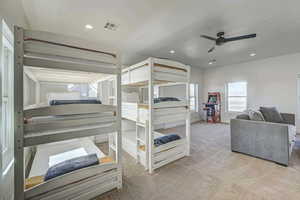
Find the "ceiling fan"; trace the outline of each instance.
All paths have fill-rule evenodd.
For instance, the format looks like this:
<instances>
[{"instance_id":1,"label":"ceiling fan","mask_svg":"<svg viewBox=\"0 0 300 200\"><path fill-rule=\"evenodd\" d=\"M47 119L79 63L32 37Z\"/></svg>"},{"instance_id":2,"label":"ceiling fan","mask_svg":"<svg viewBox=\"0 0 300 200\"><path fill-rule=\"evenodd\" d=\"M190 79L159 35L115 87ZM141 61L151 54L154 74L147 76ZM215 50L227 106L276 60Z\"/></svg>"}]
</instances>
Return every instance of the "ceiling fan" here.
<instances>
[{"instance_id":1,"label":"ceiling fan","mask_svg":"<svg viewBox=\"0 0 300 200\"><path fill-rule=\"evenodd\" d=\"M225 32L221 32L217 33L217 38L205 35L201 35L202 38L203 36L203 38L211 40L215 42L215 46L214 46L208 50L208 53L212 52L215 48L216 46L220 46L228 42L236 41L246 39L255 38L256 36L256 34L251 34L247 35L239 36L229 38L225 38L225 36L224 38Z\"/></svg>"}]
</instances>

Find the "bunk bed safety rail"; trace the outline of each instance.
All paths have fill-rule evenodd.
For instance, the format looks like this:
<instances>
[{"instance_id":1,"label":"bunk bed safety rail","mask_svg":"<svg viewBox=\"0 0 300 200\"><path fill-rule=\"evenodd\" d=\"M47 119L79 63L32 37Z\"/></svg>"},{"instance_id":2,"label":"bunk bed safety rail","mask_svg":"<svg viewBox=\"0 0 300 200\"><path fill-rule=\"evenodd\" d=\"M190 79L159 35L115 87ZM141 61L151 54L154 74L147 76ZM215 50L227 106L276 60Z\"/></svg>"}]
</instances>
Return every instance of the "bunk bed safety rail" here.
<instances>
[{"instance_id":1,"label":"bunk bed safety rail","mask_svg":"<svg viewBox=\"0 0 300 200\"><path fill-rule=\"evenodd\" d=\"M166 144L161 145L157 147L155 147L154 152L155 154L163 152L168 150L179 146L182 147L186 145L186 140L185 138L181 138L181 139L170 142Z\"/></svg>"},{"instance_id":2,"label":"bunk bed safety rail","mask_svg":"<svg viewBox=\"0 0 300 200\"><path fill-rule=\"evenodd\" d=\"M94 126L88 125L76 127L73 127L61 129L51 131L47 130L48 131L34 132L29 132L25 133L24 138L24 147L33 146L54 142L73 139L74 138L78 138L94 136L103 134L107 134L119 131L119 129L116 122L114 123L110 123L102 125L92 125Z\"/></svg>"},{"instance_id":3,"label":"bunk bed safety rail","mask_svg":"<svg viewBox=\"0 0 300 200\"><path fill-rule=\"evenodd\" d=\"M157 163L164 160L175 156L179 154L185 154L186 150L186 147L182 146L177 146L164 152L159 153L156 155L154 155L153 159L154 163Z\"/></svg>"},{"instance_id":4,"label":"bunk bed safety rail","mask_svg":"<svg viewBox=\"0 0 300 200\"><path fill-rule=\"evenodd\" d=\"M31 199L34 197L38 197L43 194L53 190L54 191L64 186L68 186L69 184L73 184L81 180L90 178L95 176L96 175L101 175L101 176L114 172L116 172L118 165L114 163L107 163L105 164L100 164L74 171L58 177L48 180L41 184L29 189L25 191L25 199ZM99 179L102 180L103 182L103 179Z\"/></svg>"},{"instance_id":5,"label":"bunk bed safety rail","mask_svg":"<svg viewBox=\"0 0 300 200\"><path fill-rule=\"evenodd\" d=\"M25 134L32 132L38 132L50 130L54 130L66 128L71 127L75 127L87 125L91 125L95 124L102 125L116 122L116 116L111 115L113 116L95 117L90 117L74 119L68 119L58 118L58 120L45 122L46 123L38 123L32 122L34 123L28 123L24 124L24 130Z\"/></svg>"},{"instance_id":6,"label":"bunk bed safety rail","mask_svg":"<svg viewBox=\"0 0 300 200\"><path fill-rule=\"evenodd\" d=\"M153 161L153 168L156 169L169 163L177 160L187 155L187 150L186 145L187 147L187 142L186 138L182 138L179 140L177 140L154 148Z\"/></svg>"},{"instance_id":7,"label":"bunk bed safety rail","mask_svg":"<svg viewBox=\"0 0 300 200\"><path fill-rule=\"evenodd\" d=\"M154 170L159 168L165 165L175 161L186 156L186 153L184 152L179 152L179 153L172 156L167 157L164 159L160 161L153 164L153 168Z\"/></svg>"},{"instance_id":8,"label":"bunk bed safety rail","mask_svg":"<svg viewBox=\"0 0 300 200\"><path fill-rule=\"evenodd\" d=\"M52 116L67 115L91 114L95 113L110 112L116 112L116 107L111 105L95 104L67 104L65 105L47 106L35 108L24 110L24 118L27 119L34 117Z\"/></svg>"},{"instance_id":9,"label":"bunk bed safety rail","mask_svg":"<svg viewBox=\"0 0 300 200\"><path fill-rule=\"evenodd\" d=\"M190 70L190 66L183 64L179 62L167 59L155 58L153 58L154 65L157 64L163 65L166 66L171 66L175 68L183 70L187 72Z\"/></svg>"},{"instance_id":10,"label":"bunk bed safety rail","mask_svg":"<svg viewBox=\"0 0 300 200\"><path fill-rule=\"evenodd\" d=\"M45 32L24 30L24 62L25 66L39 67L52 68L59 68L67 70L74 70L94 72L103 73L113 74L120 73L120 68L117 64L119 58L117 58L116 54L104 51L96 50L98 48L96 46L86 42L80 41L76 38L73 39L69 37L59 36L57 34ZM51 63L48 61L51 60Z\"/></svg>"},{"instance_id":11,"label":"bunk bed safety rail","mask_svg":"<svg viewBox=\"0 0 300 200\"><path fill-rule=\"evenodd\" d=\"M153 58L153 78L154 84L162 84L171 82L172 83L185 83L189 81L190 66L185 65L178 62L165 59L161 59ZM147 85L148 80L150 71L149 64L149 59L139 63L122 70L122 85L142 86Z\"/></svg>"}]
</instances>

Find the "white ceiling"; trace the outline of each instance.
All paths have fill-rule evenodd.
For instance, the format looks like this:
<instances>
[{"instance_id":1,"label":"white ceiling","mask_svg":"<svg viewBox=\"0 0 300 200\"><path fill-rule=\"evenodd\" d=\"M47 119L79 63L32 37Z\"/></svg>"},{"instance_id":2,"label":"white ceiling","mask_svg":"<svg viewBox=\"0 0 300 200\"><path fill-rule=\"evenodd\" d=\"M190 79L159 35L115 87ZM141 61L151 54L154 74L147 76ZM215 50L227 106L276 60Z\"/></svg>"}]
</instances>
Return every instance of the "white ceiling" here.
<instances>
[{"instance_id":1,"label":"white ceiling","mask_svg":"<svg viewBox=\"0 0 300 200\"><path fill-rule=\"evenodd\" d=\"M121 50L123 54L123 63L129 65L150 56L169 58L176 60L198 67L213 67L208 65L209 59L217 59L215 66L226 65L296 52L300 52L300 16L299 12L300 0L169 0L112 0L108 1L98 0L23 0L25 12L32 29L48 31L70 35L97 42ZM212 42L198 37L202 34L214 35L219 31L225 31L227 36L232 36L253 33L258 33L258 38L225 44L209 55L206 51L213 46ZM108 31L103 28L106 22L116 23L119 27L117 31ZM85 24L90 24L94 26L93 30L85 30ZM257 57L249 57L250 52L257 52ZM169 51L173 49L177 52L171 55Z\"/></svg>"}]
</instances>

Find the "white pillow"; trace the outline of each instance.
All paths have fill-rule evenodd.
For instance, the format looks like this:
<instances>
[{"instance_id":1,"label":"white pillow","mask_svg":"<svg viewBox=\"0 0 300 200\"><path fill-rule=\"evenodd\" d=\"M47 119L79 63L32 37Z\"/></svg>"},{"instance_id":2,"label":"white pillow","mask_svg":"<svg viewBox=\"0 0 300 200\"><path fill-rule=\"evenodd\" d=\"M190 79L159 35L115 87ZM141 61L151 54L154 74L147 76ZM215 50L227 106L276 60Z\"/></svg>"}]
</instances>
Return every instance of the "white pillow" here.
<instances>
[{"instance_id":1,"label":"white pillow","mask_svg":"<svg viewBox=\"0 0 300 200\"><path fill-rule=\"evenodd\" d=\"M257 121L265 121L265 120L261 112L260 111L256 111L251 109L249 109L245 111L249 116L250 118L250 120Z\"/></svg>"}]
</instances>

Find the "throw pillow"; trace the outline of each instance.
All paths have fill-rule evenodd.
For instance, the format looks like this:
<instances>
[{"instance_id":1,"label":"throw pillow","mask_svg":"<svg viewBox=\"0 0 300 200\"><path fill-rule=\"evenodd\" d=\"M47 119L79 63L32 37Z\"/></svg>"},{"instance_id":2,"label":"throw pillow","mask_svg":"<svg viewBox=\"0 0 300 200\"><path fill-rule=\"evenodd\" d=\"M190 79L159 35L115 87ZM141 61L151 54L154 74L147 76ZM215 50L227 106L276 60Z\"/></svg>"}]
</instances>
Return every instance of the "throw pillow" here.
<instances>
[{"instance_id":1,"label":"throw pillow","mask_svg":"<svg viewBox=\"0 0 300 200\"><path fill-rule=\"evenodd\" d=\"M275 107L260 107L260 111L264 117L267 122L279 123L283 123L284 120L283 119L281 115Z\"/></svg>"}]
</instances>

